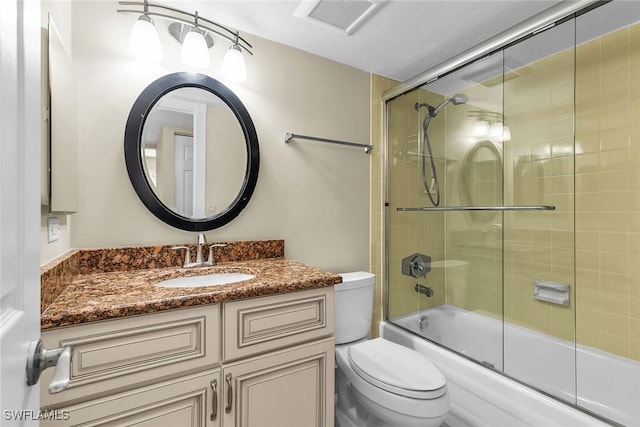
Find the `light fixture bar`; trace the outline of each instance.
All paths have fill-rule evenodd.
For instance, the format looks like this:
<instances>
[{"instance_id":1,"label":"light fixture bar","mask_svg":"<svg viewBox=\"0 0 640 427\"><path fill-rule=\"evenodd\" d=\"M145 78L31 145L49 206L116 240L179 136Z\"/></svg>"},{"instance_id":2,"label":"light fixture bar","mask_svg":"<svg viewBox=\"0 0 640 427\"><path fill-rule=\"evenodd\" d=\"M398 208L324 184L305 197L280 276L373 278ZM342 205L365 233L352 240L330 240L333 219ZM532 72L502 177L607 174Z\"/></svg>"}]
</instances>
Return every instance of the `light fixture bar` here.
<instances>
[{"instance_id":1,"label":"light fixture bar","mask_svg":"<svg viewBox=\"0 0 640 427\"><path fill-rule=\"evenodd\" d=\"M142 6L143 10L125 9L120 9L116 12L123 13L143 14L151 16L155 16L183 23L209 31L222 37L235 44L240 48L252 55L251 49L253 46L243 38L239 36L238 32L215 22L202 17L197 13L194 14L170 7L144 1L120 1L119 4L123 6ZM155 8L185 15L193 19L190 20L179 16L174 16L169 14L150 10L150 8ZM199 21L203 21L210 25L204 25ZM219 29L210 28L213 26Z\"/></svg>"}]
</instances>

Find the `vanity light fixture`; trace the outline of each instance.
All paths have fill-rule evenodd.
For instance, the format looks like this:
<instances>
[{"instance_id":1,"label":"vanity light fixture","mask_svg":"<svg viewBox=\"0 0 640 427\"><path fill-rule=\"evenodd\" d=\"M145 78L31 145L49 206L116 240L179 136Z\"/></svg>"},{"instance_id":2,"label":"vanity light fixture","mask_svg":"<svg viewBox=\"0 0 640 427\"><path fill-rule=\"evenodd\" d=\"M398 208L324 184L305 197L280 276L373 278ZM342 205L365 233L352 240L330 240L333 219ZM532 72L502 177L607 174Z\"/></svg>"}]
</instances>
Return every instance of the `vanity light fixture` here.
<instances>
[{"instance_id":1,"label":"vanity light fixture","mask_svg":"<svg viewBox=\"0 0 640 427\"><path fill-rule=\"evenodd\" d=\"M241 82L246 80L246 66L238 40L236 38L236 41L229 49L226 53L223 61L221 73L225 79L236 82Z\"/></svg>"},{"instance_id":2,"label":"vanity light fixture","mask_svg":"<svg viewBox=\"0 0 640 427\"><path fill-rule=\"evenodd\" d=\"M136 21L132 29L129 44L129 50L135 55L144 59L156 60L162 58L162 49L158 34L152 19L146 14L142 14Z\"/></svg>"},{"instance_id":3,"label":"vanity light fixture","mask_svg":"<svg viewBox=\"0 0 640 427\"><path fill-rule=\"evenodd\" d=\"M231 42L231 46L224 58L221 74L227 79L236 82L246 81L246 66L243 52L253 55L251 51L253 46L240 36L239 32L199 16L197 10L194 14L174 8L143 0L144 1L119 1L120 6L141 7L141 10L131 9L118 9L118 13L131 13L140 15L131 33L129 46L132 53L144 59L158 59L163 55L157 30L151 17L166 19L173 22L168 26L168 31L175 40L182 44L181 57L181 63L194 68L206 68L210 66L211 62L209 50L213 45L212 33Z\"/></svg>"},{"instance_id":4,"label":"vanity light fixture","mask_svg":"<svg viewBox=\"0 0 640 427\"><path fill-rule=\"evenodd\" d=\"M211 65L210 56L208 50L209 48L203 34L202 34L200 29L196 27L191 27L184 38L181 53L181 62L184 64L194 68L207 68Z\"/></svg>"}]
</instances>

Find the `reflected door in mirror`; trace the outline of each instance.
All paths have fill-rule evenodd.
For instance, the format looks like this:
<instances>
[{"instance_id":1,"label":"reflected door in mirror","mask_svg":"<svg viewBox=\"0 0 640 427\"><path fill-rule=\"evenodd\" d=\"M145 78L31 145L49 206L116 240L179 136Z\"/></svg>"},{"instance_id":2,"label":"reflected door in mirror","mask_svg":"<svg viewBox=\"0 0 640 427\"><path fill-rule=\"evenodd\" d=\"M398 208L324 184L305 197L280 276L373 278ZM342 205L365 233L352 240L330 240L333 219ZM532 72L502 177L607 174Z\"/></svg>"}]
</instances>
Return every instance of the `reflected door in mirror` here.
<instances>
[{"instance_id":1,"label":"reflected door in mirror","mask_svg":"<svg viewBox=\"0 0 640 427\"><path fill-rule=\"evenodd\" d=\"M146 177L157 197L167 206L180 215L189 218L201 219L213 216L230 205L240 190L244 181L247 156L242 129L230 108L219 98L212 93L195 88L180 88L165 95L157 102L148 117L143 130L143 142L141 147Z\"/></svg>"}]
</instances>

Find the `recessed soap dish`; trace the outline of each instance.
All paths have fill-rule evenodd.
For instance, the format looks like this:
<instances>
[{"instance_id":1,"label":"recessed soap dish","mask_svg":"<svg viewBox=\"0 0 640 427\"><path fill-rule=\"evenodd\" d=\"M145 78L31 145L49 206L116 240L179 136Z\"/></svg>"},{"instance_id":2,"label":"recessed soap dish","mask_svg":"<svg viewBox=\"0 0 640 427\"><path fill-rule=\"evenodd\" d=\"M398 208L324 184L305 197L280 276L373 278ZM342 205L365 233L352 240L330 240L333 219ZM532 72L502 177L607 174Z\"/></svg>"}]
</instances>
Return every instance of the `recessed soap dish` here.
<instances>
[{"instance_id":1,"label":"recessed soap dish","mask_svg":"<svg viewBox=\"0 0 640 427\"><path fill-rule=\"evenodd\" d=\"M566 284L538 279L534 279L534 287L533 298L539 300L565 306L570 306L570 285Z\"/></svg>"}]
</instances>

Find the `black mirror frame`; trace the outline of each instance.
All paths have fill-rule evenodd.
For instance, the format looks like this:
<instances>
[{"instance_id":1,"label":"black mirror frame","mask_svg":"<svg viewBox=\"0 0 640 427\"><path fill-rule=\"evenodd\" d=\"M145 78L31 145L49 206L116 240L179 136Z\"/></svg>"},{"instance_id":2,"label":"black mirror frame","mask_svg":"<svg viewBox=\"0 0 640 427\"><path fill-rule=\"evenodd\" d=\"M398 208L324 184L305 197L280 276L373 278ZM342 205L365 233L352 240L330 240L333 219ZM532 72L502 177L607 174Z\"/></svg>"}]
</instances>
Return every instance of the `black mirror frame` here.
<instances>
[{"instance_id":1,"label":"black mirror frame","mask_svg":"<svg viewBox=\"0 0 640 427\"><path fill-rule=\"evenodd\" d=\"M125 162L130 179L135 191L145 206L158 218L169 225L187 231L205 231L222 227L237 217L248 203L256 186L260 160L258 140L254 124L248 112L238 97L222 83L208 76L196 73L178 72L161 77L146 87L134 102L126 123L124 139ZM240 192L225 210L211 217L196 219L185 217L174 212L159 199L148 182L144 171L141 144L142 133L147 116L157 102L166 94L174 90L186 87L192 87L207 90L222 99L233 112L241 126L245 139L247 151L247 160L244 180Z\"/></svg>"}]
</instances>

